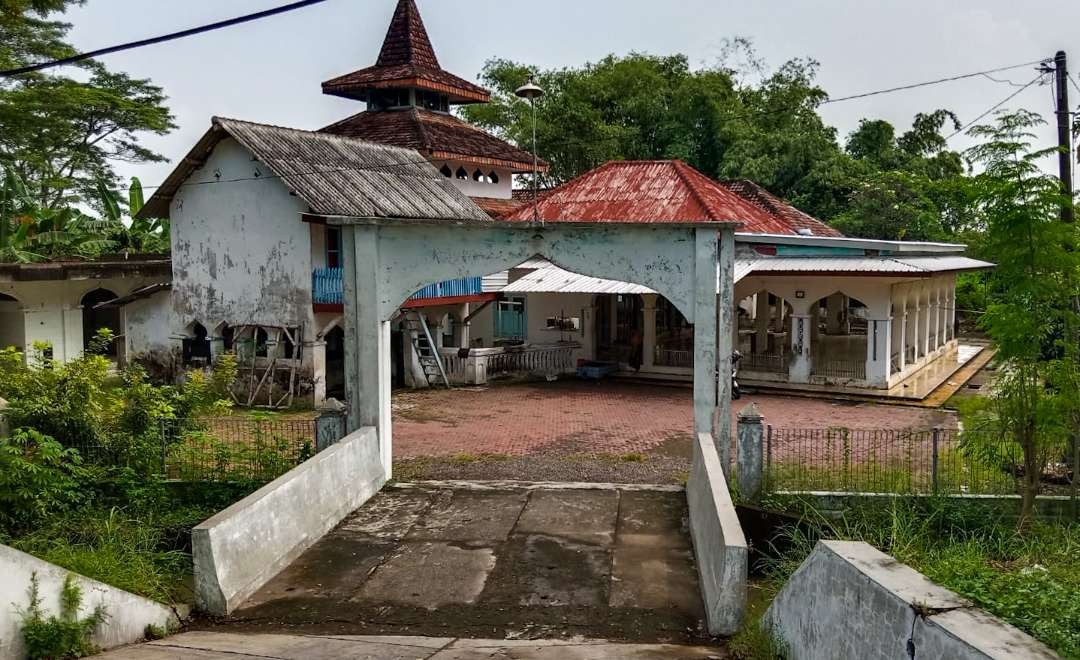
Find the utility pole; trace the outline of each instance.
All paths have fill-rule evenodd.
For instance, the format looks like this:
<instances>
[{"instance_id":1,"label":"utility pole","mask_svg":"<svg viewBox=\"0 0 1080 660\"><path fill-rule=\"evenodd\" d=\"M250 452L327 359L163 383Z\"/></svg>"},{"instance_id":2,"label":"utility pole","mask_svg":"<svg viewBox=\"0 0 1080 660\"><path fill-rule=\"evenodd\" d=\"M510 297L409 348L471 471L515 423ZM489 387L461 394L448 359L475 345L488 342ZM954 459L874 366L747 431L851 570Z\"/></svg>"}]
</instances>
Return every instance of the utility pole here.
<instances>
[{"instance_id":1,"label":"utility pole","mask_svg":"<svg viewBox=\"0 0 1080 660\"><path fill-rule=\"evenodd\" d=\"M1072 163L1071 142L1071 117L1068 99L1068 83L1067 60L1065 51L1058 51L1055 56L1056 115L1057 121L1059 153L1059 177L1061 181L1062 191L1067 198L1067 203L1062 205L1061 218L1063 222L1070 223L1074 221L1074 209L1071 172Z\"/></svg>"}]
</instances>

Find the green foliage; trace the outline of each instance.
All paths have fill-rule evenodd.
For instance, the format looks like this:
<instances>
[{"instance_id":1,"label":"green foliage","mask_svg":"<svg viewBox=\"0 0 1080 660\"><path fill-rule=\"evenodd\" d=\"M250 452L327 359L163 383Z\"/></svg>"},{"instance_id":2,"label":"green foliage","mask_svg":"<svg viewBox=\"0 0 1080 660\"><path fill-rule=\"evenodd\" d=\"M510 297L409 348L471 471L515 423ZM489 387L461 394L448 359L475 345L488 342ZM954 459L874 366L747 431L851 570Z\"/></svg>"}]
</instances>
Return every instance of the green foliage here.
<instances>
[{"instance_id":1,"label":"green foliage","mask_svg":"<svg viewBox=\"0 0 1080 660\"><path fill-rule=\"evenodd\" d=\"M82 600L82 591L70 573L66 577L60 595L60 614L46 617L42 610L38 579L35 573L31 579L29 594L30 604L22 614L22 631L26 646L27 657L34 660L41 659L79 658L96 654L98 650L91 640L93 633L107 617L104 607L99 605L87 617L79 618L79 610Z\"/></svg>"},{"instance_id":2,"label":"green foliage","mask_svg":"<svg viewBox=\"0 0 1080 660\"><path fill-rule=\"evenodd\" d=\"M816 83L817 62L796 58L769 72L756 56L748 39L729 40L719 65L691 70L686 56L614 55L580 67L541 71L504 59L489 60L481 76L493 93L493 103L462 108L463 117L523 146L532 145L532 116L529 105L512 93L532 74L547 93L537 104L537 151L552 167L543 184L559 184L611 159L682 159L711 177L750 179L813 215L829 221L837 217L845 232L868 238L934 239L968 225L969 215L962 158L948 149L942 130L959 122L947 109L916 115L911 129L898 136L893 126L882 120L864 120L841 149L835 130L824 123L817 109L829 96Z\"/></svg>"},{"instance_id":3,"label":"green foliage","mask_svg":"<svg viewBox=\"0 0 1080 660\"><path fill-rule=\"evenodd\" d=\"M48 517L65 514L86 500L81 481L88 476L77 451L64 448L51 438L31 429L16 429L10 438L0 438L0 530L20 531L32 528Z\"/></svg>"}]
</instances>

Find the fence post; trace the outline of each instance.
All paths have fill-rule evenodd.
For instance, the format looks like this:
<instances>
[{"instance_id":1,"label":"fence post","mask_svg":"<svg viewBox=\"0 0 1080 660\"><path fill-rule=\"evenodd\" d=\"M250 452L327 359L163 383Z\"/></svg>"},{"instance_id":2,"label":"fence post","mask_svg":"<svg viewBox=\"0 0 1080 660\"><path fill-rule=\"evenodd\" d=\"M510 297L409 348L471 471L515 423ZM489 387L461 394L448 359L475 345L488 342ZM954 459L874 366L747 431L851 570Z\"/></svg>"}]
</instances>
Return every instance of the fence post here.
<instances>
[{"instance_id":1,"label":"fence post","mask_svg":"<svg viewBox=\"0 0 1080 660\"><path fill-rule=\"evenodd\" d=\"M341 440L345 434L345 417L343 411L331 410L323 410L315 420L315 430L316 452L320 452Z\"/></svg>"},{"instance_id":2,"label":"fence post","mask_svg":"<svg viewBox=\"0 0 1080 660\"><path fill-rule=\"evenodd\" d=\"M759 501L762 493L763 475L763 419L754 403L752 403L738 413L737 430L737 480L740 497L751 502Z\"/></svg>"},{"instance_id":3,"label":"fence post","mask_svg":"<svg viewBox=\"0 0 1080 660\"><path fill-rule=\"evenodd\" d=\"M771 492L772 486L771 480L772 478L772 455L773 427L768 424L766 431L766 438L765 461L766 464L765 471L764 487L767 492Z\"/></svg>"},{"instance_id":4,"label":"fence post","mask_svg":"<svg viewBox=\"0 0 1080 660\"><path fill-rule=\"evenodd\" d=\"M1078 499L1078 489L1080 489L1080 435L1073 434L1073 458L1072 465L1071 486L1072 514L1074 522L1080 521L1080 499Z\"/></svg>"},{"instance_id":5,"label":"fence post","mask_svg":"<svg viewBox=\"0 0 1080 660\"><path fill-rule=\"evenodd\" d=\"M932 460L931 467L932 489L933 494L936 495L939 493L939 478L938 474L939 458L939 445L941 428L934 428L932 432Z\"/></svg>"}]
</instances>

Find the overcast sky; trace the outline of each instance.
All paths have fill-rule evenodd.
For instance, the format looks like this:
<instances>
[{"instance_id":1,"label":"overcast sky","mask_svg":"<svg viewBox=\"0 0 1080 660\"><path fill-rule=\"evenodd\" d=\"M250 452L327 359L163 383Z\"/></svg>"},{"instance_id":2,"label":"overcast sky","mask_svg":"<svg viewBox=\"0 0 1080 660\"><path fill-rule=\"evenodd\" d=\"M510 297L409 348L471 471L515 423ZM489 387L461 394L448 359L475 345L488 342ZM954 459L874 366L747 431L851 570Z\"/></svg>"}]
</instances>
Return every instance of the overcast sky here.
<instances>
[{"instance_id":1,"label":"overcast sky","mask_svg":"<svg viewBox=\"0 0 1080 660\"><path fill-rule=\"evenodd\" d=\"M752 38L761 57L774 67L793 57L810 57L820 62L820 84L835 97L1051 57L1059 48L1069 51L1074 79L1080 78L1080 2L1050 3L1021 0L543 0L417 0L443 68L474 81L488 57L504 57L546 68L579 65L616 52L685 53L696 67L716 61L724 37L741 36ZM148 137L145 143L176 162L209 126L210 116L217 115L313 130L361 109L361 104L320 94L321 81L374 63L396 0L329 0L323 4L233 28L103 58L108 67L151 79L165 89L180 129L165 137ZM211 22L284 4L285 0L88 0L85 6L69 12L65 19L75 24L70 36L77 48L86 50ZM966 123L1015 90L1007 83L979 78L825 106L821 114L845 136L864 117L884 118L905 129L916 112L948 107ZM1008 105L1038 111L1050 120L1051 88L1032 86ZM162 181L173 165L120 166L122 176L138 175L147 187ZM994 76L1024 85L1036 75L1030 66ZM1044 147L1054 143L1054 130L1049 125L1043 133ZM1080 106L1080 92L1072 87L1072 107Z\"/></svg>"}]
</instances>

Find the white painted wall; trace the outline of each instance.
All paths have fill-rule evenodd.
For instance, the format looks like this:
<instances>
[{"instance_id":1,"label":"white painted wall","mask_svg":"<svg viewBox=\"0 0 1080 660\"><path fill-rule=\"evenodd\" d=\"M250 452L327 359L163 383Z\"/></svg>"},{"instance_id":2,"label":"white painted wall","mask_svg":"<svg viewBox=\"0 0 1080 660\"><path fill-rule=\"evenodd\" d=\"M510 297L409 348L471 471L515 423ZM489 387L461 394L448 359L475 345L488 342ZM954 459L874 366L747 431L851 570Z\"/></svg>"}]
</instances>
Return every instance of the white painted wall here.
<instances>
[{"instance_id":1,"label":"white painted wall","mask_svg":"<svg viewBox=\"0 0 1080 660\"><path fill-rule=\"evenodd\" d=\"M83 312L80 304L83 297L89 292L99 288L106 289L121 297L141 287L159 282L164 278L139 276L135 277L115 277L99 279L78 279L47 281L13 282L0 282L0 292L17 298L22 311L22 345L28 351L35 342L46 342L52 344L54 360L67 361L79 357L83 351ZM144 322L140 334L144 337L143 341L168 342L168 329L155 323L149 325ZM4 333L5 321L0 317L0 336ZM9 324L15 321L15 316L8 316ZM9 330L14 335L18 330Z\"/></svg>"},{"instance_id":2,"label":"white painted wall","mask_svg":"<svg viewBox=\"0 0 1080 660\"><path fill-rule=\"evenodd\" d=\"M582 344L582 348L575 352L574 358L593 358L595 353L595 333L594 329L595 315L592 306L595 295L589 294L528 293L523 295L526 299L527 331L526 342L536 344L550 344L562 340L575 341ZM474 341L481 338L484 347L493 347L495 339L495 315L496 304L493 303L479 313L470 323L470 338ZM581 331L576 332L563 332L546 330L546 319L551 316L579 317L582 321ZM516 297L520 294L507 294Z\"/></svg>"},{"instance_id":3,"label":"white painted wall","mask_svg":"<svg viewBox=\"0 0 1080 660\"><path fill-rule=\"evenodd\" d=\"M262 179L215 185L213 181L268 175L270 171L237 142L228 137L218 145L201 168L194 172L172 201L173 306L177 331L197 320L210 330L225 322L231 325L256 324L279 326L304 324L307 337L312 337L311 277L312 269L312 227L302 221L299 214L308 209L278 179Z\"/></svg>"},{"instance_id":4,"label":"white painted wall","mask_svg":"<svg viewBox=\"0 0 1080 660\"><path fill-rule=\"evenodd\" d=\"M512 198L512 174L509 169L451 161L433 161L434 168L441 170L444 165L449 167L452 173L451 178L458 189L469 196L508 199ZM485 176L494 171L500 181L496 184L485 181L477 182L472 179L474 173L478 168ZM468 175L468 180L458 179L456 175L458 168L464 168Z\"/></svg>"}]
</instances>

